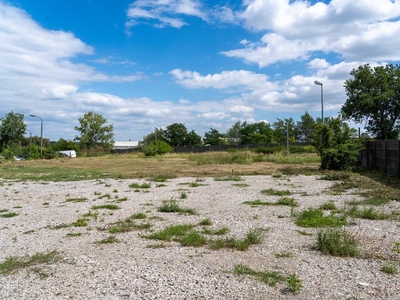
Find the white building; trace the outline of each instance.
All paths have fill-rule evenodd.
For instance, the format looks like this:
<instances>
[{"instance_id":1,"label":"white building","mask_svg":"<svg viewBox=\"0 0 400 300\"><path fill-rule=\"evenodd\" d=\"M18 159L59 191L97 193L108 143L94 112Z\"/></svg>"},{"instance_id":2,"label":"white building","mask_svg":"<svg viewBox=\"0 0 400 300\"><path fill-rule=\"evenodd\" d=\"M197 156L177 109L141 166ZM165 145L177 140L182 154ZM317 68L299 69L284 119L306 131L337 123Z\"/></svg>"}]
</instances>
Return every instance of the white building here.
<instances>
[{"instance_id":1,"label":"white building","mask_svg":"<svg viewBox=\"0 0 400 300\"><path fill-rule=\"evenodd\" d=\"M114 150L124 150L136 148L139 146L139 142L137 141L114 141L113 151Z\"/></svg>"}]
</instances>

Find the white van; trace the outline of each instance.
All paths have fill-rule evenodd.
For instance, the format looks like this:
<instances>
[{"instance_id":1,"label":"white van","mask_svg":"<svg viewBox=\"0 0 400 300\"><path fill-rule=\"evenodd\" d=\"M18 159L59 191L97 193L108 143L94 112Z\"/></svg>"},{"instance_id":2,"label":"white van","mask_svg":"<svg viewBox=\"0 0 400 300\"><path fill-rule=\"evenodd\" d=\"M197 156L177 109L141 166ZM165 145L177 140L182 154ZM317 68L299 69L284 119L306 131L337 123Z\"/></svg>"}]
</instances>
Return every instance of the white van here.
<instances>
[{"instance_id":1,"label":"white van","mask_svg":"<svg viewBox=\"0 0 400 300\"><path fill-rule=\"evenodd\" d=\"M62 154L67 157L71 157L73 158L77 157L76 155L76 151L74 150L64 150L62 151L58 151L57 154Z\"/></svg>"}]
</instances>

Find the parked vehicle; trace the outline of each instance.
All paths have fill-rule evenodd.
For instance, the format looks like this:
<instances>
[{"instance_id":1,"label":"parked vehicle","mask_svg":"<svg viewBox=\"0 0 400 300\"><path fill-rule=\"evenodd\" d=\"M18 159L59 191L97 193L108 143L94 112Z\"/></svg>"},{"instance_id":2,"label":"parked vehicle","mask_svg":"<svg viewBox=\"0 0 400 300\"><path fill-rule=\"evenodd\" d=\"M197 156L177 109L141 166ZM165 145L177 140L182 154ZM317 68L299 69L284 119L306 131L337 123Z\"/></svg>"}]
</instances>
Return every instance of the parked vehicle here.
<instances>
[{"instance_id":1,"label":"parked vehicle","mask_svg":"<svg viewBox=\"0 0 400 300\"><path fill-rule=\"evenodd\" d=\"M30 156L26 154L22 154L24 155L14 156L14 159L18 161L28 159L29 157Z\"/></svg>"},{"instance_id":2,"label":"parked vehicle","mask_svg":"<svg viewBox=\"0 0 400 300\"><path fill-rule=\"evenodd\" d=\"M71 157L73 158L77 157L76 152L75 150L65 150L61 151L58 151L57 154L61 154L67 157Z\"/></svg>"}]
</instances>

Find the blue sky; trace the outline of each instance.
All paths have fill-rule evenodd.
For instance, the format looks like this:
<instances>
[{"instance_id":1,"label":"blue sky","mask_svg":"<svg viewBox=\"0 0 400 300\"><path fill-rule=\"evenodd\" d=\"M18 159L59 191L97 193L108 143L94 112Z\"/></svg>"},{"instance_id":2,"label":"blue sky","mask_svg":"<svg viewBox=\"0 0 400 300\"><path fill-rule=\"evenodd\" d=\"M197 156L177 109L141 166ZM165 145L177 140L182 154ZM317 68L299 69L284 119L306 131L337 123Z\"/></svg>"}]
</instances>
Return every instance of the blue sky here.
<instances>
[{"instance_id":1,"label":"blue sky","mask_svg":"<svg viewBox=\"0 0 400 300\"><path fill-rule=\"evenodd\" d=\"M11 111L25 114L26 127L35 135L40 135L40 120L28 116L32 114L40 116L44 122L44 136L53 140L74 138L78 133L74 128L84 113L91 111L102 114L114 125L115 140L139 140L155 128L164 127L176 122L185 123L189 130L193 129L201 136L212 127L223 133L237 121L257 122L262 121L273 122L280 118L292 118L297 121L306 110L314 117L321 117L320 87L314 84L314 79L324 83L324 116L336 116L347 98L343 86L351 70L367 62L373 66L389 63L397 64L400 60L400 0L348 0L316 1L264 0L222 1L172 0L109 1L105 0L30 0L8 1L0 0L0 117Z\"/></svg>"}]
</instances>

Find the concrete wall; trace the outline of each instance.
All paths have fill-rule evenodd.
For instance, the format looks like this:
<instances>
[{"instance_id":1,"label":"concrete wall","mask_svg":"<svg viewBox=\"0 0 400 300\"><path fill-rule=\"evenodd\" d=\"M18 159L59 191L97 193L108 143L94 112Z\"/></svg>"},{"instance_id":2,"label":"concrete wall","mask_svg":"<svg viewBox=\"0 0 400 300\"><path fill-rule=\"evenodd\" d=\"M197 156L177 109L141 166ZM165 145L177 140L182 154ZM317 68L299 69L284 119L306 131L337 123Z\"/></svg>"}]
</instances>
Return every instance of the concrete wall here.
<instances>
[{"instance_id":1,"label":"concrete wall","mask_svg":"<svg viewBox=\"0 0 400 300\"><path fill-rule=\"evenodd\" d=\"M395 176L400 177L400 140L385 140L381 141L370 141L364 142L365 149L361 153L361 162L364 167L375 167L384 172Z\"/></svg>"}]
</instances>

